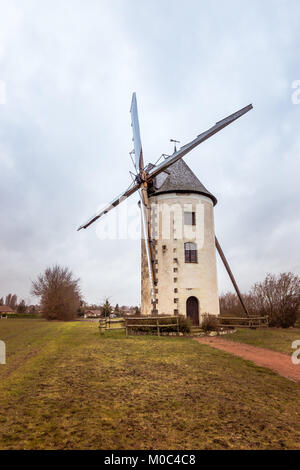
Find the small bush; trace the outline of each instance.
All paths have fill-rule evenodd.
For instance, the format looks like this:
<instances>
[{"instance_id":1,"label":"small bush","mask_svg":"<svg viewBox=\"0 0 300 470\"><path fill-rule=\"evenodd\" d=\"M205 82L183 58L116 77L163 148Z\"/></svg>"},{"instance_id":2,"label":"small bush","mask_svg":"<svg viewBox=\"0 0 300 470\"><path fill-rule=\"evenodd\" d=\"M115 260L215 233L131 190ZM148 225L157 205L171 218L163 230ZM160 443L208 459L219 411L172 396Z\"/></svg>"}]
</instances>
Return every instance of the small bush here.
<instances>
[{"instance_id":1,"label":"small bush","mask_svg":"<svg viewBox=\"0 0 300 470\"><path fill-rule=\"evenodd\" d=\"M206 333L219 330L219 321L217 317L213 315L206 314L201 326L205 333Z\"/></svg>"},{"instance_id":2,"label":"small bush","mask_svg":"<svg viewBox=\"0 0 300 470\"><path fill-rule=\"evenodd\" d=\"M179 319L179 330L181 333L188 334L191 332L191 327L192 325L190 319L184 316L180 316Z\"/></svg>"}]
</instances>

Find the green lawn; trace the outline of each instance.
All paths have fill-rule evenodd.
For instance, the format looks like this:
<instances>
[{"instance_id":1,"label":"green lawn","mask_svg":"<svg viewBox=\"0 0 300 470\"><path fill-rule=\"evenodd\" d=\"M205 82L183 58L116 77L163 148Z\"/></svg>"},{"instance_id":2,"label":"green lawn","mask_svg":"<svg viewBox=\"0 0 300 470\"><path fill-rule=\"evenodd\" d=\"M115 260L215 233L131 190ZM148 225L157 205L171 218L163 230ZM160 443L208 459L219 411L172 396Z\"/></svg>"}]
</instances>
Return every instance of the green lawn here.
<instances>
[{"instance_id":1,"label":"green lawn","mask_svg":"<svg viewBox=\"0 0 300 470\"><path fill-rule=\"evenodd\" d=\"M239 329L235 334L228 335L221 337L228 340L252 345L273 350L287 354L291 354L295 351L292 348L292 343L296 340L300 340L300 328L282 329L271 328L267 329L259 329L255 330L245 329Z\"/></svg>"},{"instance_id":2,"label":"green lawn","mask_svg":"<svg viewBox=\"0 0 300 470\"><path fill-rule=\"evenodd\" d=\"M134 337L126 339L122 333L109 333L100 337L96 323L82 322L64 323L33 320L0 320L0 339L7 341L8 363L0 366L0 449L232 449L300 449L300 385L285 379L268 370L255 366L251 363L196 342L190 338L152 337Z\"/></svg>"}]
</instances>

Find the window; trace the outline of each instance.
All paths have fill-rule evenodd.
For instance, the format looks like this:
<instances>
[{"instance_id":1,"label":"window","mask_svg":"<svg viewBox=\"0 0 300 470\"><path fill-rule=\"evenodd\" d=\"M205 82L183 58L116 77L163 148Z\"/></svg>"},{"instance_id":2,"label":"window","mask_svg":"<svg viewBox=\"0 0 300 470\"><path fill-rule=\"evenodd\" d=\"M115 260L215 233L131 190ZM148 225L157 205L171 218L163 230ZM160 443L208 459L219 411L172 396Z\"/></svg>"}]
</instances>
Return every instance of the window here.
<instances>
[{"instance_id":1,"label":"window","mask_svg":"<svg viewBox=\"0 0 300 470\"><path fill-rule=\"evenodd\" d=\"M184 247L185 251L185 263L197 263L197 247L195 243L188 242L190 243L185 243Z\"/></svg>"},{"instance_id":2,"label":"window","mask_svg":"<svg viewBox=\"0 0 300 470\"><path fill-rule=\"evenodd\" d=\"M196 213L194 212L184 212L184 224L186 225L190 225L195 226L196 224Z\"/></svg>"}]
</instances>

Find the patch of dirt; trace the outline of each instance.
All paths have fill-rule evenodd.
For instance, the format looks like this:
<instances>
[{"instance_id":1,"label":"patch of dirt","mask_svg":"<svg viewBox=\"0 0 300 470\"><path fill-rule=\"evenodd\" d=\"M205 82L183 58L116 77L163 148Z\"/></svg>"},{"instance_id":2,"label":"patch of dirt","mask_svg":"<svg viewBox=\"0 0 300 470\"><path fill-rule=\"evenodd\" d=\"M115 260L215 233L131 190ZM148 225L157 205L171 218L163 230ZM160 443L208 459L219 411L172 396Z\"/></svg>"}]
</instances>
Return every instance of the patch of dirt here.
<instances>
[{"instance_id":1,"label":"patch of dirt","mask_svg":"<svg viewBox=\"0 0 300 470\"><path fill-rule=\"evenodd\" d=\"M292 363L291 356L289 355L262 348L241 343L225 340L219 337L207 337L203 338L195 338L195 340L202 344L205 344L210 346L233 354L244 359L249 360L259 366L268 368L274 371L278 374L293 381L300 383L300 365L295 365Z\"/></svg>"}]
</instances>

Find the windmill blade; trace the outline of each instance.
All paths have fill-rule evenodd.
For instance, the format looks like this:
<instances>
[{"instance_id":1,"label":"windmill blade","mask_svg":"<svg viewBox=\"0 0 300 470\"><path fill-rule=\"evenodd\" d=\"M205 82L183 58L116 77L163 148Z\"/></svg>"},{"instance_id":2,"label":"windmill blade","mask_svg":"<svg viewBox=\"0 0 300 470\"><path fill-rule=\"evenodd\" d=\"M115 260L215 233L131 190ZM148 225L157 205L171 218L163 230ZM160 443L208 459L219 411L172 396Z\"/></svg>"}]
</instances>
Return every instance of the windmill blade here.
<instances>
[{"instance_id":1,"label":"windmill blade","mask_svg":"<svg viewBox=\"0 0 300 470\"><path fill-rule=\"evenodd\" d=\"M139 193L141 204L142 225L144 238L147 261L149 276L151 295L153 306L155 301L154 278L154 272L152 262L151 245L150 247L149 230L148 209L147 205L148 199L146 189L139 189Z\"/></svg>"},{"instance_id":2,"label":"windmill blade","mask_svg":"<svg viewBox=\"0 0 300 470\"><path fill-rule=\"evenodd\" d=\"M133 134L134 147L135 159L135 167L137 172L140 174L144 167L143 158L143 154L140 133L140 129L139 125L138 112L137 104L136 93L133 93L131 107L130 111L131 115L131 123Z\"/></svg>"},{"instance_id":3,"label":"windmill blade","mask_svg":"<svg viewBox=\"0 0 300 470\"><path fill-rule=\"evenodd\" d=\"M111 210L118 206L118 205L126 199L133 194L140 188L140 184L133 184L135 185L129 187L126 191L116 198L106 207L102 210L97 213L84 224L80 226L77 230L78 231L82 229L86 229L88 227L101 217L106 214Z\"/></svg>"},{"instance_id":4,"label":"windmill blade","mask_svg":"<svg viewBox=\"0 0 300 470\"><path fill-rule=\"evenodd\" d=\"M148 174L148 179L151 179L156 176L178 160L183 157L192 150L200 144L242 116L248 112L254 107L250 104L235 113L216 123L213 127L201 134L195 139L189 143L182 147L176 152L160 164L152 169Z\"/></svg>"}]
</instances>

